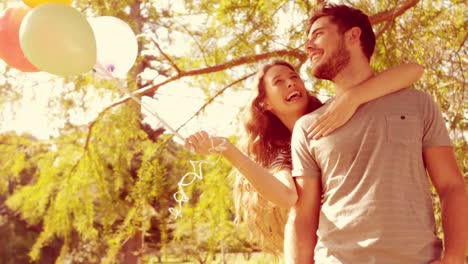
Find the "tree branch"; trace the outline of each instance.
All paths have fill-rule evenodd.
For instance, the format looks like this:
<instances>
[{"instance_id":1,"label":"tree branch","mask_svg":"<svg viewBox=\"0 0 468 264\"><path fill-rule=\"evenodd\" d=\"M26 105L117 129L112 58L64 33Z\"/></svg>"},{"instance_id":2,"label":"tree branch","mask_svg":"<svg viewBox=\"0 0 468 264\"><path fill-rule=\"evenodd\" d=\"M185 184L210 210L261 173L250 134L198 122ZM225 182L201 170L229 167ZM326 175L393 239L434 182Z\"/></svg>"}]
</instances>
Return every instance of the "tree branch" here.
<instances>
[{"instance_id":1,"label":"tree branch","mask_svg":"<svg viewBox=\"0 0 468 264\"><path fill-rule=\"evenodd\" d=\"M182 71L178 74L158 84L147 87L145 87L134 92L134 95L141 95L152 96L157 89L162 86L168 83L185 77L199 75L222 71L237 66L258 61L263 60L274 57L294 57L302 61L307 55L303 52L299 50L288 50L284 49L260 54L246 56L238 58L228 62L209 67L186 71ZM127 100L131 98L129 98L125 97L120 100Z\"/></svg>"},{"instance_id":2,"label":"tree branch","mask_svg":"<svg viewBox=\"0 0 468 264\"><path fill-rule=\"evenodd\" d=\"M303 52L297 49L293 50L279 50L250 56L246 56L221 64L209 67L186 71L182 71L175 75L158 84L144 87L132 93L135 96L153 96L155 91L161 87L169 83L186 77L205 74L222 71L233 67L274 57L295 57L300 61L304 61L307 55ZM108 111L116 106L126 102L132 98L129 96L125 96L103 109L93 121L88 126L88 132L84 148L85 152L88 148L93 128L97 121L105 115Z\"/></svg>"},{"instance_id":3,"label":"tree branch","mask_svg":"<svg viewBox=\"0 0 468 264\"><path fill-rule=\"evenodd\" d=\"M396 17L397 17L401 15L407 10L416 5L419 1L420 0L406 0L404 3L398 6L393 8L376 14L369 17L371 24L375 25L386 21L391 21Z\"/></svg>"},{"instance_id":4,"label":"tree branch","mask_svg":"<svg viewBox=\"0 0 468 264\"><path fill-rule=\"evenodd\" d=\"M178 22L175 22L178 24L188 33L193 40L196 45L200 50L203 58L203 62L204 60L205 64L208 64L208 62L205 55L206 53L206 51L204 47L195 36L195 34L184 25Z\"/></svg>"},{"instance_id":5,"label":"tree branch","mask_svg":"<svg viewBox=\"0 0 468 264\"><path fill-rule=\"evenodd\" d=\"M305 60L307 55L303 51L297 50L280 50L242 57L233 60L222 64L217 65L204 68L197 69L186 71L180 71L177 75L173 76L162 82L154 85L150 85L142 88L132 93L137 96L152 96L160 87L177 80L186 77L211 73L222 71L237 66L266 59L273 57L294 57L301 61ZM115 102L109 106L111 108L126 101L130 99L130 96L125 96Z\"/></svg>"},{"instance_id":6,"label":"tree branch","mask_svg":"<svg viewBox=\"0 0 468 264\"><path fill-rule=\"evenodd\" d=\"M377 39L382 36L385 31L393 24L394 20L393 19L388 21L385 24L379 31L376 35L375 38Z\"/></svg>"},{"instance_id":7,"label":"tree branch","mask_svg":"<svg viewBox=\"0 0 468 264\"><path fill-rule=\"evenodd\" d=\"M154 38L155 37L150 37L151 40L158 50L162 55L171 65L176 71L178 74L182 72L175 62L162 50L157 42Z\"/></svg>"},{"instance_id":8,"label":"tree branch","mask_svg":"<svg viewBox=\"0 0 468 264\"><path fill-rule=\"evenodd\" d=\"M177 132L186 125L194 118L200 114L210 103L214 101L215 98L219 96L223 93L229 88L245 80L254 75L255 75L255 71L254 73L249 74L231 83L220 90L203 105L200 109L185 122L176 129Z\"/></svg>"},{"instance_id":9,"label":"tree branch","mask_svg":"<svg viewBox=\"0 0 468 264\"><path fill-rule=\"evenodd\" d=\"M34 232L39 233L43 230L43 223L41 220L40 222L35 224L31 224L26 220L23 219L19 213L11 209L3 202L1 203L0 204L0 216L6 217L7 218L16 220L18 223L22 225L27 229Z\"/></svg>"}]
</instances>

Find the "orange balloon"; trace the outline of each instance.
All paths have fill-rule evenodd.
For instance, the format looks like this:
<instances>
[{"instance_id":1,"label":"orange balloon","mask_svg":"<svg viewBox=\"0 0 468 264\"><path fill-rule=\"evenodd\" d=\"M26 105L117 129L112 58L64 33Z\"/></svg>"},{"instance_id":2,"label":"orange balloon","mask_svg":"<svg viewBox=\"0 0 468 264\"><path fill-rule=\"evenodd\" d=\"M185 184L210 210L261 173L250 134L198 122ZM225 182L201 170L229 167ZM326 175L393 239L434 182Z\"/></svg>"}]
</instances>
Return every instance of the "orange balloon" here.
<instances>
[{"instance_id":1,"label":"orange balloon","mask_svg":"<svg viewBox=\"0 0 468 264\"><path fill-rule=\"evenodd\" d=\"M10 66L24 72L35 72L39 71L35 66L31 64L25 56L21 48L19 38L19 31L22 21L25 16L31 9L26 7L19 7L15 8L7 8L0 18L0 58L4 60Z\"/></svg>"}]
</instances>

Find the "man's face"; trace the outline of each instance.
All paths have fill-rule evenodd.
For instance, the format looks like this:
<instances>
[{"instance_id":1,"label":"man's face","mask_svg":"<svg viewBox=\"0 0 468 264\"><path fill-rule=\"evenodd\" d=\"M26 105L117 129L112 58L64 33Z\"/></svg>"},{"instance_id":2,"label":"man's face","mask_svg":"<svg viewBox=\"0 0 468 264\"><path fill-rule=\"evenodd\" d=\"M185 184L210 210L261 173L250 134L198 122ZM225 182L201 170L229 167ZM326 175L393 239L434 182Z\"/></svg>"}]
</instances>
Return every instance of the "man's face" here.
<instances>
[{"instance_id":1,"label":"man's face","mask_svg":"<svg viewBox=\"0 0 468 264\"><path fill-rule=\"evenodd\" d=\"M333 80L336 76L350 61L350 53L346 48L344 34L339 33L337 25L330 21L331 17L325 16L327 17L322 17L316 20L309 31L308 40L306 44L306 49L310 62L312 72L315 77L321 79Z\"/></svg>"}]
</instances>

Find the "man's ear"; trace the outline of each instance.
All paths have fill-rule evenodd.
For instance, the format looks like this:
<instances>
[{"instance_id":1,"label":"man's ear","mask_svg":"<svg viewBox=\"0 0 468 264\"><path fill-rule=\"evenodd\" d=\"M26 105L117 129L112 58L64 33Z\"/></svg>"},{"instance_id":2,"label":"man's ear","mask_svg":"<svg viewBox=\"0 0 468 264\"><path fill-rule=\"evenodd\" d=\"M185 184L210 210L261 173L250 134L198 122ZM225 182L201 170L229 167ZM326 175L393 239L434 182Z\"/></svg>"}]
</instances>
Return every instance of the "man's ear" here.
<instances>
[{"instance_id":1,"label":"man's ear","mask_svg":"<svg viewBox=\"0 0 468 264\"><path fill-rule=\"evenodd\" d=\"M361 29L358 27L353 27L347 31L346 34L347 39L351 42L349 43L356 43L360 44Z\"/></svg>"}]
</instances>

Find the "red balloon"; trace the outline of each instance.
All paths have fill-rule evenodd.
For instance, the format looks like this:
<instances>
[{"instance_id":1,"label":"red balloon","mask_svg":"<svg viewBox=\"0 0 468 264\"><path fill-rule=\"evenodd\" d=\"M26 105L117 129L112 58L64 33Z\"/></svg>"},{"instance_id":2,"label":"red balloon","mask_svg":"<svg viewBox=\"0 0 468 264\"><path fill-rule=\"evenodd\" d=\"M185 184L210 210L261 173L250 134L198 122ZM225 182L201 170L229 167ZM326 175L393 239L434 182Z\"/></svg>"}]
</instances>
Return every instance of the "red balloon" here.
<instances>
[{"instance_id":1,"label":"red balloon","mask_svg":"<svg viewBox=\"0 0 468 264\"><path fill-rule=\"evenodd\" d=\"M4 60L10 66L24 72L35 72L39 71L35 66L30 63L24 55L20 45L19 36L19 31L22 21L25 16L30 10L30 8L24 7L18 7L14 8L7 8L0 18L0 58Z\"/></svg>"}]
</instances>

